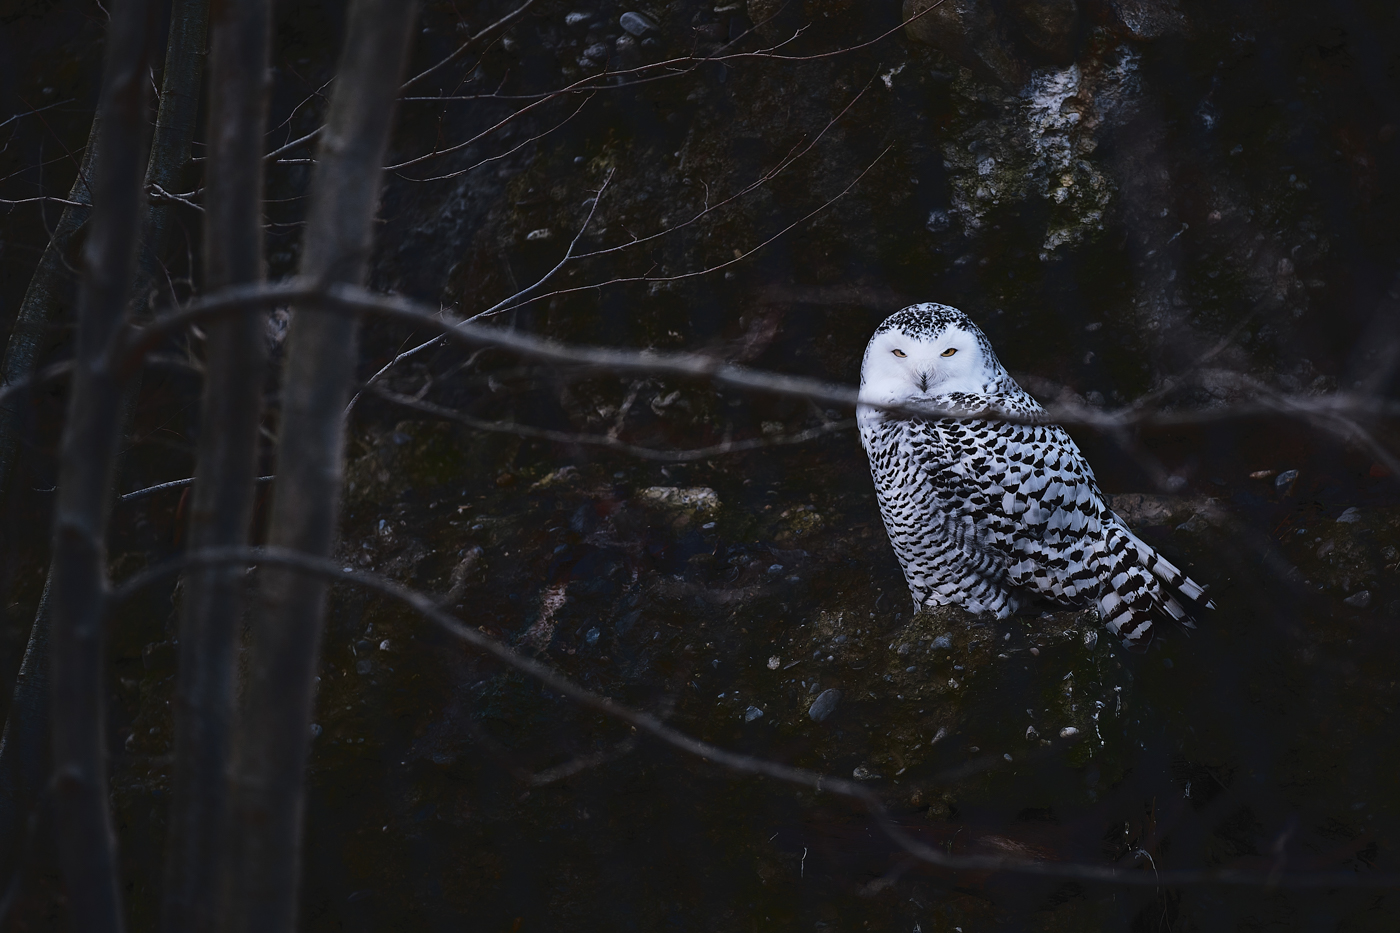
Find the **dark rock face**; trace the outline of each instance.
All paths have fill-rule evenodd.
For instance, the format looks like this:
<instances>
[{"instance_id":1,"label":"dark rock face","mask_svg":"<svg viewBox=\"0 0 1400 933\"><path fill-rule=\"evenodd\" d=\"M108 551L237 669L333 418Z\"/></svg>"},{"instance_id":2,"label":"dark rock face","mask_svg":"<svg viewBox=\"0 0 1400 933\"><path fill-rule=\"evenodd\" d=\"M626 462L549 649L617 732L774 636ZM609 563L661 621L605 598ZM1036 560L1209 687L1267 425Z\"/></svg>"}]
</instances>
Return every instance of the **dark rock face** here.
<instances>
[{"instance_id":1,"label":"dark rock face","mask_svg":"<svg viewBox=\"0 0 1400 933\"><path fill-rule=\"evenodd\" d=\"M1400 527L1388 461L1336 418L1190 424L1186 414L1268 391L1306 399L1357 385L1394 391L1400 128L1394 56L1400 23L1385 4L1180 4L1166 0L978 0L559 3L543 0L499 38L413 90L402 107L376 249L374 285L560 340L706 352L718 359L852 383L873 326L906 302L938 299L967 309L1023 384L1046 403L1166 405L1181 423L1120 438L1074 429L1115 509L1139 535L1211 587L1218 610L1138 656L1125 655L1091 617L1061 606L1001 622L952 612L914 616L878 517L865 462L838 410L690 381L527 365L505 353L434 347L397 365L355 409L339 560L429 592L465 622L589 686L718 745L866 783L910 835L947 851L1116 867L1395 871ZM309 809L306 926L317 929L993 929L1394 928L1394 908L1362 891L1133 889L919 868L863 814L822 795L728 775L575 708L384 599L343 585L334 595L321 674ZM124 609L114 627L114 787L138 918L153 916L167 786L174 633L169 591ZM339 6L281 5L276 123L290 140L316 128L336 50ZM13 671L42 582L48 499L25 491L5 615L2 670ZM178 497L119 507L112 576L119 580L177 549ZM308 170L304 150L269 168L271 270L292 272ZM514 5L502 0L469 11L428 3L414 71L425 69ZM197 390L163 384L146 395L139 435L189 447ZM125 490L186 474L189 463L137 440L120 483ZM367 319L362 377L429 336ZM9 261L46 242L41 217L6 214ZM86 90L35 63L35 91L79 99ZM12 153L55 151L21 120ZM702 451L677 463L626 454L617 447ZM404 407L415 399L461 413L473 424ZM36 443L33 489L51 487ZM1370 438L1392 445L1387 423L1365 423ZM541 96L588 79L588 92ZM726 454L730 442L772 444Z\"/></svg>"},{"instance_id":2,"label":"dark rock face","mask_svg":"<svg viewBox=\"0 0 1400 933\"><path fill-rule=\"evenodd\" d=\"M956 61L1008 86L1016 86L1023 82L1027 73L1026 64L1016 56L1003 23L998 16L995 6L990 0L905 0L904 9L905 20L913 20L906 28L910 37L935 47Z\"/></svg>"}]
</instances>

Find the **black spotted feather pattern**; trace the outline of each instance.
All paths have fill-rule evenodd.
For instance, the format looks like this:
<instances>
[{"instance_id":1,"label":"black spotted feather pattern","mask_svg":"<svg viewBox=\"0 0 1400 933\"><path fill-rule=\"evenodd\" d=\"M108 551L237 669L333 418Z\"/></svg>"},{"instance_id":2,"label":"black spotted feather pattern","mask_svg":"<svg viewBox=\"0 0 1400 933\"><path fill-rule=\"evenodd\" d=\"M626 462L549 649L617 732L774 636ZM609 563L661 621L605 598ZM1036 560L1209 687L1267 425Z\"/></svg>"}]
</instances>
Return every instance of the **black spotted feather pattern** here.
<instances>
[{"instance_id":1,"label":"black spotted feather pattern","mask_svg":"<svg viewBox=\"0 0 1400 933\"><path fill-rule=\"evenodd\" d=\"M952 605L1005 617L1022 608L1032 596L1069 606L1097 606L1106 627L1132 649L1146 648L1157 620L1170 619L1191 626L1191 609L1209 606L1203 589L1141 540L1111 511L1076 443L1056 424L889 415L879 423L862 425L862 441L868 451L882 517L917 607ZM988 394L952 394L924 400L943 409L1001 412L1029 421L1045 411L989 357L999 372Z\"/></svg>"}]
</instances>

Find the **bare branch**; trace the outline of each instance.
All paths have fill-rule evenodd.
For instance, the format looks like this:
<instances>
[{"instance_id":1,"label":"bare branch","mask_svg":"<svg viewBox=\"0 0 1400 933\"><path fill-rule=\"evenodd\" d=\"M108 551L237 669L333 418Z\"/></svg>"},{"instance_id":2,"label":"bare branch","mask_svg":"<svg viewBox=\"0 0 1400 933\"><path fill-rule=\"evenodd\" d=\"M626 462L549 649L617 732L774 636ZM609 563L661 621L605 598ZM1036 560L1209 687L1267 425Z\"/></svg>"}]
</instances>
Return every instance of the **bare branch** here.
<instances>
[{"instance_id":1,"label":"bare branch","mask_svg":"<svg viewBox=\"0 0 1400 933\"><path fill-rule=\"evenodd\" d=\"M400 90L405 91L458 59L475 46L488 39L493 38L520 18L535 4L538 0L526 0L522 5L481 30L466 40L451 54L403 83Z\"/></svg>"},{"instance_id":2,"label":"bare branch","mask_svg":"<svg viewBox=\"0 0 1400 933\"><path fill-rule=\"evenodd\" d=\"M172 489L182 489L194 484L195 478L191 477L182 479L171 481L140 489L119 496L119 501L124 503L134 501L154 495L160 492ZM275 480L275 475L256 477L254 481L260 484L268 483Z\"/></svg>"},{"instance_id":3,"label":"bare branch","mask_svg":"<svg viewBox=\"0 0 1400 933\"><path fill-rule=\"evenodd\" d=\"M586 232L609 185L614 171L610 169L601 186L594 196L587 215L578 232L571 241L564 255L558 263L533 284L491 307L468 318L468 323L529 302L518 301L539 288L560 271L573 258L575 249Z\"/></svg>"},{"instance_id":4,"label":"bare branch","mask_svg":"<svg viewBox=\"0 0 1400 933\"><path fill-rule=\"evenodd\" d=\"M399 173L399 177L409 181L424 183L452 179L469 173L482 166L505 158L557 131L576 117L592 99L593 95L589 93L574 110L552 127L522 141L506 151L483 159L465 168L444 174L419 178L415 178Z\"/></svg>"},{"instance_id":5,"label":"bare branch","mask_svg":"<svg viewBox=\"0 0 1400 933\"><path fill-rule=\"evenodd\" d=\"M347 420L364 392L372 388L394 367L400 362L434 346L442 344L445 340L445 336L441 334L406 351L401 352L372 375L356 393L347 405L344 413Z\"/></svg>"},{"instance_id":6,"label":"bare branch","mask_svg":"<svg viewBox=\"0 0 1400 933\"><path fill-rule=\"evenodd\" d=\"M747 390L808 399L825 404L853 408L857 402L857 389L808 377L767 372L731 364L711 355L562 344L553 340L479 323L470 323L400 296L385 296L342 284L322 289L302 278L265 286L234 288L204 297L143 326L129 328L127 341L118 351L123 371L139 364L140 356L167 334L197 322L258 307L273 307L299 301L314 302L346 314L375 313L417 326L440 330L448 340L468 345L497 347L543 363L569 365L605 372L666 375L704 380ZM1252 399L1201 409L1097 409L1074 403L1048 404L1044 416L1020 417L1001 412L925 407L920 408L888 407L893 412L927 418L954 418L1034 423L1050 422L1107 433L1139 426L1170 427L1261 417L1390 419L1400 417L1400 401L1346 393L1325 395L1277 395L1278 401Z\"/></svg>"}]
</instances>

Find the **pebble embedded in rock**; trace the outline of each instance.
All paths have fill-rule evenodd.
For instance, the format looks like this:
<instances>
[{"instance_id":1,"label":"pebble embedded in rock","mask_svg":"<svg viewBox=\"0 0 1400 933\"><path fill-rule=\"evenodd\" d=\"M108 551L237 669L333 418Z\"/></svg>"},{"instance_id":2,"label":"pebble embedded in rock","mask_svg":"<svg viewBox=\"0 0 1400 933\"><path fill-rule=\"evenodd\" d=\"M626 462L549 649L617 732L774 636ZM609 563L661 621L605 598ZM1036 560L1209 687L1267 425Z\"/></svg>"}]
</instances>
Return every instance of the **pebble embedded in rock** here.
<instances>
[{"instance_id":1,"label":"pebble embedded in rock","mask_svg":"<svg viewBox=\"0 0 1400 933\"><path fill-rule=\"evenodd\" d=\"M764 711L756 706L749 706L745 712L744 718L746 722L751 722L764 716Z\"/></svg>"},{"instance_id":2,"label":"pebble embedded in rock","mask_svg":"<svg viewBox=\"0 0 1400 933\"><path fill-rule=\"evenodd\" d=\"M640 38L648 33L657 31L657 24L645 15L634 11L630 11L622 14L619 20L619 26L632 35Z\"/></svg>"},{"instance_id":3,"label":"pebble embedded in rock","mask_svg":"<svg viewBox=\"0 0 1400 933\"><path fill-rule=\"evenodd\" d=\"M590 628L585 635L585 643L591 646L594 645L599 641L601 633L599 629L595 627L596 628Z\"/></svg>"},{"instance_id":4,"label":"pebble embedded in rock","mask_svg":"<svg viewBox=\"0 0 1400 933\"><path fill-rule=\"evenodd\" d=\"M853 777L859 781L867 781L880 779L883 776L872 771L867 767L862 765L856 767L853 771Z\"/></svg>"},{"instance_id":5,"label":"pebble embedded in rock","mask_svg":"<svg viewBox=\"0 0 1400 933\"><path fill-rule=\"evenodd\" d=\"M1371 593L1364 589L1342 600L1347 605L1359 609L1366 609L1371 605L1372 599Z\"/></svg>"},{"instance_id":6,"label":"pebble embedded in rock","mask_svg":"<svg viewBox=\"0 0 1400 933\"><path fill-rule=\"evenodd\" d=\"M1360 510L1355 507L1349 507L1335 520L1339 523L1359 523L1362 518Z\"/></svg>"},{"instance_id":7,"label":"pebble embedded in rock","mask_svg":"<svg viewBox=\"0 0 1400 933\"><path fill-rule=\"evenodd\" d=\"M1065 739L1071 738L1079 734L1079 730L1075 727L1070 726L1061 729L1059 733L1060 738Z\"/></svg>"},{"instance_id":8,"label":"pebble embedded in rock","mask_svg":"<svg viewBox=\"0 0 1400 933\"><path fill-rule=\"evenodd\" d=\"M839 689L829 688L818 695L809 708L808 715L815 722L823 722L830 717L842 698L842 693Z\"/></svg>"},{"instance_id":9,"label":"pebble embedded in rock","mask_svg":"<svg viewBox=\"0 0 1400 933\"><path fill-rule=\"evenodd\" d=\"M781 663L780 657L774 656L769 658L766 665L769 670L777 670Z\"/></svg>"},{"instance_id":10,"label":"pebble embedded in rock","mask_svg":"<svg viewBox=\"0 0 1400 933\"><path fill-rule=\"evenodd\" d=\"M1293 486L1299 475L1299 471L1295 469L1280 473L1275 479L1275 487L1280 496L1287 496L1291 491Z\"/></svg>"}]
</instances>

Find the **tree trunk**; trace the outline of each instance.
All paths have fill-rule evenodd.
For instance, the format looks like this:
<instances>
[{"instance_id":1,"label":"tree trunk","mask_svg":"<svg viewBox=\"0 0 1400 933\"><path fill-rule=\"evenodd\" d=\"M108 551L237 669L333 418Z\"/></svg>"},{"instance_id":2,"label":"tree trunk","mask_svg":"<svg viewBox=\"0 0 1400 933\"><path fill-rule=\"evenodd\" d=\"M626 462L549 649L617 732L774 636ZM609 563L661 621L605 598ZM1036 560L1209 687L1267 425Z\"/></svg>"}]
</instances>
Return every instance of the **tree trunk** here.
<instances>
[{"instance_id":1,"label":"tree trunk","mask_svg":"<svg viewBox=\"0 0 1400 933\"><path fill-rule=\"evenodd\" d=\"M215 931L222 925L223 863L227 850L230 743L235 703L235 670L245 577L244 568L232 565L193 572L186 577L180 629L180 657L175 698L174 783L167 846L162 927L168 931ZM262 281L264 275L262 226L263 144L267 113L271 11L269 0L245 0L216 7L211 47L205 202L204 259L206 291ZM189 548L246 545L254 498L266 337L266 315L250 311L210 323L199 445L190 513Z\"/></svg>"},{"instance_id":2,"label":"tree trunk","mask_svg":"<svg viewBox=\"0 0 1400 933\"><path fill-rule=\"evenodd\" d=\"M51 569L31 630L0 742L0 841L0 883L8 880L17 863L13 860L26 812L34 805L43 786L48 754L45 740L48 724ZM188 162L198 108L198 87L203 66L208 0L180 0L172 11L160 108L145 180L168 190ZM72 298L70 259L78 234L89 219L89 207L67 207L30 282L0 368L0 382L7 384L32 376L58 312ZM141 255L133 294L148 295L160 269L159 258L167 246L171 201L147 204ZM18 396L0 403L0 502L7 493L17 468L23 399ZM93 174L101 164L101 113L95 114L83 162L68 199L90 205ZM119 437L127 434L134 406L135 387L127 387L119 421Z\"/></svg>"},{"instance_id":3,"label":"tree trunk","mask_svg":"<svg viewBox=\"0 0 1400 933\"><path fill-rule=\"evenodd\" d=\"M76 236L88 220L91 201L89 179L97 160L100 120L95 114L78 174L72 183L67 200L77 203L65 207L30 281L7 343L0 369L0 385L10 385L28 378L35 372L45 339L50 335L60 307L72 300L73 279L69 271L70 257ZM18 462L25 396L18 394L0 401L0 503L7 499ZM0 839L5 824L0 816Z\"/></svg>"},{"instance_id":4,"label":"tree trunk","mask_svg":"<svg viewBox=\"0 0 1400 933\"><path fill-rule=\"evenodd\" d=\"M88 931L120 931L123 925L116 864L116 843L108 807L104 719L105 538L114 461L118 445L122 388L110 354L123 330L126 304L134 273L141 212L150 5L144 0L128 0L113 6L105 56L101 100L102 152L91 177L94 204L84 254L84 276L80 287L77 347L68 411L63 435L53 542L51 678L55 808L60 855L73 928Z\"/></svg>"},{"instance_id":5,"label":"tree trunk","mask_svg":"<svg viewBox=\"0 0 1400 933\"><path fill-rule=\"evenodd\" d=\"M309 751L309 728L326 593L323 581L283 570L263 570L260 611L254 622L245 706L239 730L236 772L237 824L244 834L230 908L236 912L234 929L254 933L284 933L296 924L306 759ZM323 283L361 284L365 278L393 109L414 23L415 5L394 0L354 0L349 13L348 29L314 176L300 272ZM269 543L323 557L331 554L337 527L344 442L343 417L356 361L357 321L342 314L299 307L290 326L277 457L277 475L270 524Z\"/></svg>"}]
</instances>

